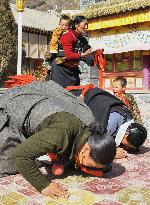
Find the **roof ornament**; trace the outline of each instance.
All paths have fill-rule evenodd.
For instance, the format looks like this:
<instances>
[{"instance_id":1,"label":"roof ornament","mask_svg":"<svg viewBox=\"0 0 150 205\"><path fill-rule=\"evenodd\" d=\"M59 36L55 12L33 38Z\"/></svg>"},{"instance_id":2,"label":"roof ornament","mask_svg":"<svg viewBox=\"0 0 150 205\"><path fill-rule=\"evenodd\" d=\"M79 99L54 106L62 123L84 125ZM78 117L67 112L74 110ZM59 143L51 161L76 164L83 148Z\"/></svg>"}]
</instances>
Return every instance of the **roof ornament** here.
<instances>
[{"instance_id":1,"label":"roof ornament","mask_svg":"<svg viewBox=\"0 0 150 205\"><path fill-rule=\"evenodd\" d=\"M18 12L23 12L25 7L25 1L23 0L16 0L16 8Z\"/></svg>"}]
</instances>

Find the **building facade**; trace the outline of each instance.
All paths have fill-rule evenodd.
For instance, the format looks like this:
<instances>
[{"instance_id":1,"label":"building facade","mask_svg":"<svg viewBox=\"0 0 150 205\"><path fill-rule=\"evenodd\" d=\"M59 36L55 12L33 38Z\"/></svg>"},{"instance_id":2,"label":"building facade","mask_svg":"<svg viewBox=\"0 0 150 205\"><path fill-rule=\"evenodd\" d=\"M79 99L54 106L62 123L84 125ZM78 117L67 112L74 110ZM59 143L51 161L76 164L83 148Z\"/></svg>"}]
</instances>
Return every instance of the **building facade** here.
<instances>
[{"instance_id":1,"label":"building facade","mask_svg":"<svg viewBox=\"0 0 150 205\"><path fill-rule=\"evenodd\" d=\"M108 65L106 69L102 74L102 87L106 89L111 89L112 83L115 78L119 76L123 76L126 77L128 84L128 89L140 90L145 89L150 89L150 1L130 0L125 0L120 3L118 0L114 1L104 2L99 3L91 6L86 10L82 13L89 19L89 42L93 49L103 48L107 58Z\"/></svg>"},{"instance_id":2,"label":"building facade","mask_svg":"<svg viewBox=\"0 0 150 205\"><path fill-rule=\"evenodd\" d=\"M58 26L59 22L59 15L56 11L43 12L33 9L25 8L23 14L23 37L22 41L23 47L23 52L22 67L24 71L34 71L39 69L41 65L44 60L44 55L48 48L48 46L53 29L54 29ZM11 9L15 19L17 25L18 17L18 13L16 10L16 5L12 4L11 5Z\"/></svg>"}]
</instances>

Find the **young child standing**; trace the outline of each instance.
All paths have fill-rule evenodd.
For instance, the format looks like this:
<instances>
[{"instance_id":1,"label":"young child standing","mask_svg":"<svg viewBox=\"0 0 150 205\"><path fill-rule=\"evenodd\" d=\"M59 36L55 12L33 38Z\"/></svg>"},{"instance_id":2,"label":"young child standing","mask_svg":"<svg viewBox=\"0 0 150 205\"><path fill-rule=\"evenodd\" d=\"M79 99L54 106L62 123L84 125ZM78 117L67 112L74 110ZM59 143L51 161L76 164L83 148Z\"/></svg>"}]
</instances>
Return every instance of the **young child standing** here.
<instances>
[{"instance_id":1,"label":"young child standing","mask_svg":"<svg viewBox=\"0 0 150 205\"><path fill-rule=\"evenodd\" d=\"M123 77L117 77L113 82L113 91L114 95L124 102L129 108L131 110L133 117L134 121L138 123L142 124L142 121L140 111L138 107L137 103L134 97L130 94L125 92L126 90L127 80Z\"/></svg>"}]
</instances>

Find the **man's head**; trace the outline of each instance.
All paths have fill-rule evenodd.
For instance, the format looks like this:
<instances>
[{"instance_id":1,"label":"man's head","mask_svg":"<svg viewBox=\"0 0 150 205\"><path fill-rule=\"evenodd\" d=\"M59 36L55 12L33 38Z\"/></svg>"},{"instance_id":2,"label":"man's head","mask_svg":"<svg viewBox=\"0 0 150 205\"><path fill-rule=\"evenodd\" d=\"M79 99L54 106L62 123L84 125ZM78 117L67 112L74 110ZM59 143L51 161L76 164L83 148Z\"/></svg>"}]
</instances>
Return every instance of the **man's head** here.
<instances>
[{"instance_id":1,"label":"man's head","mask_svg":"<svg viewBox=\"0 0 150 205\"><path fill-rule=\"evenodd\" d=\"M137 123L131 123L128 128L124 137L121 143L124 145L125 149L132 150L139 150L139 148L145 141L147 137L147 131L141 124Z\"/></svg>"},{"instance_id":2,"label":"man's head","mask_svg":"<svg viewBox=\"0 0 150 205\"><path fill-rule=\"evenodd\" d=\"M123 77L120 77L116 78L113 82L113 93L117 95L118 93L118 95L124 93L126 89L127 82L125 78Z\"/></svg>"},{"instance_id":3,"label":"man's head","mask_svg":"<svg viewBox=\"0 0 150 205\"><path fill-rule=\"evenodd\" d=\"M61 29L65 31L67 31L70 27L71 20L69 16L65 15L62 15L60 19L60 20L59 24Z\"/></svg>"},{"instance_id":4,"label":"man's head","mask_svg":"<svg viewBox=\"0 0 150 205\"><path fill-rule=\"evenodd\" d=\"M102 168L111 163L112 163L116 153L116 144L113 138L107 134L101 131L102 130L97 127L99 126L93 126L93 125L89 128L91 133L86 144L83 146L79 154L79 160L80 164L81 164L88 167L98 168Z\"/></svg>"}]
</instances>

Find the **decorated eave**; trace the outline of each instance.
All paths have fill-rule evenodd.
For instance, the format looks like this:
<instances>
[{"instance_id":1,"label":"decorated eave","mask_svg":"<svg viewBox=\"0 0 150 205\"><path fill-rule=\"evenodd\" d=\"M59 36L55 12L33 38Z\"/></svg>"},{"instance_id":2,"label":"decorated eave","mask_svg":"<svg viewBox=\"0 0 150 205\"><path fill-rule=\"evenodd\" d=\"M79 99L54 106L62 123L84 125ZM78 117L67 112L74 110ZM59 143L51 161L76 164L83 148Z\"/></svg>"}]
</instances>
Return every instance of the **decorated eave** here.
<instances>
[{"instance_id":1,"label":"decorated eave","mask_svg":"<svg viewBox=\"0 0 150 205\"><path fill-rule=\"evenodd\" d=\"M137 23L141 23L150 21L150 0L125 0L120 2L120 0L111 0L107 1L106 1L95 4L89 7L81 13L89 19L89 23L88 30L94 30L108 28L121 26L134 24Z\"/></svg>"},{"instance_id":2,"label":"decorated eave","mask_svg":"<svg viewBox=\"0 0 150 205\"><path fill-rule=\"evenodd\" d=\"M38 10L33 9L25 8L23 13L23 30L29 32L33 33L48 34L52 32L58 25L59 21L59 15L58 13L54 11L48 12L42 12ZM16 9L16 5L14 4L10 4L11 9L14 17L15 19L16 25L18 21L18 13Z\"/></svg>"},{"instance_id":3,"label":"decorated eave","mask_svg":"<svg viewBox=\"0 0 150 205\"><path fill-rule=\"evenodd\" d=\"M115 14L126 13L124 12L129 12L141 9L150 9L150 0L115 0L106 0L92 5L88 7L81 13L84 15L88 18L90 19L93 18L108 16Z\"/></svg>"},{"instance_id":4,"label":"decorated eave","mask_svg":"<svg viewBox=\"0 0 150 205\"><path fill-rule=\"evenodd\" d=\"M45 31L40 29L29 27L23 26L23 30L24 32L35 33L43 35L49 35L53 32L51 31L49 31L45 30Z\"/></svg>"}]
</instances>

